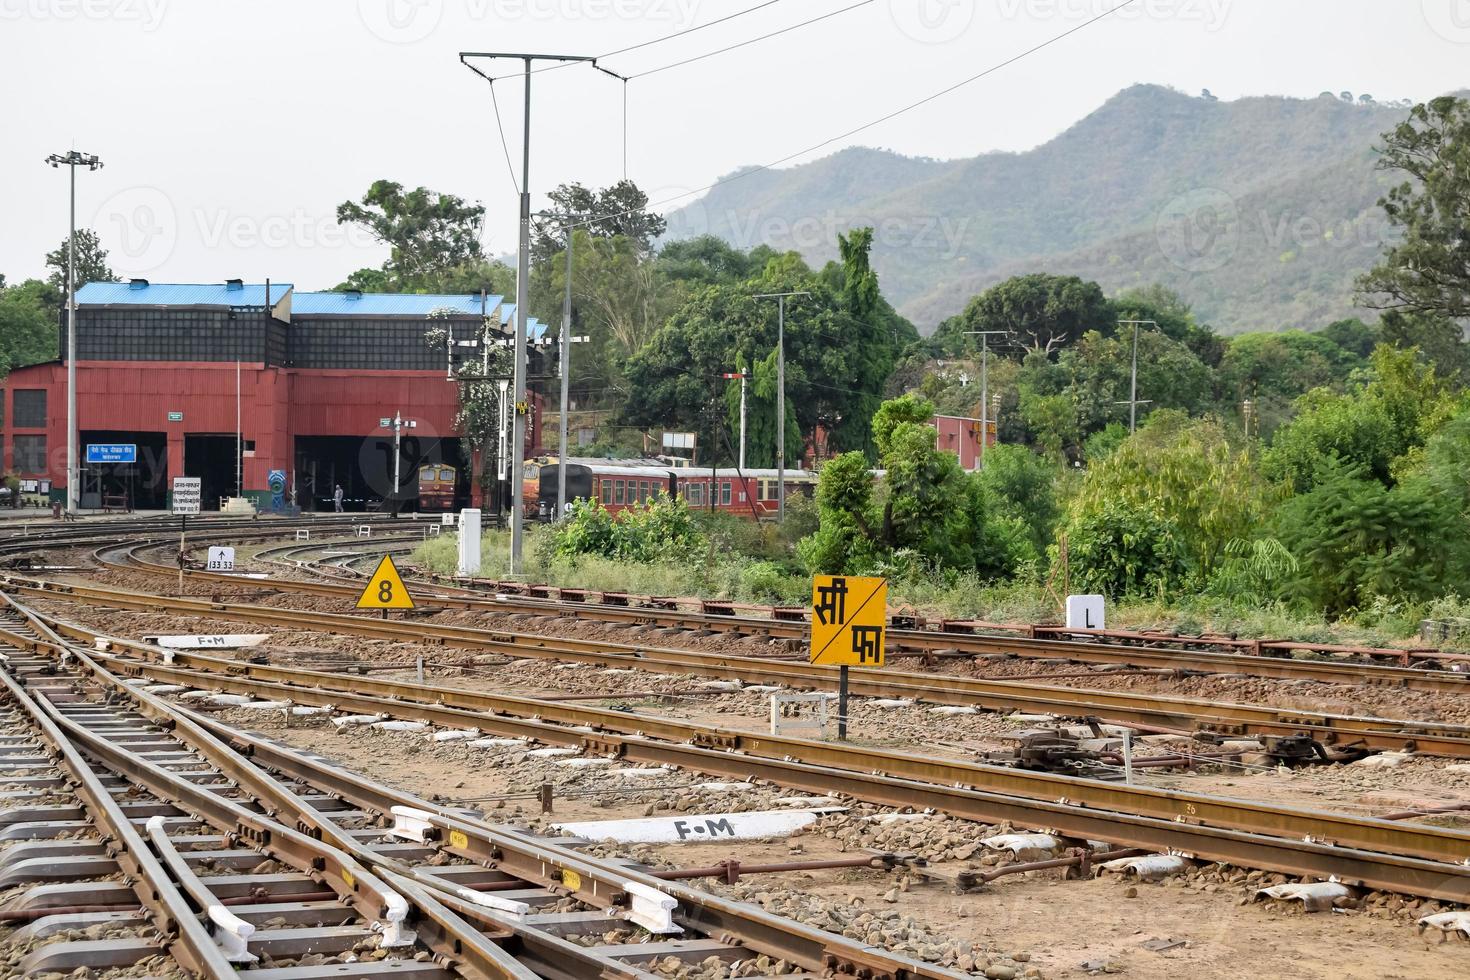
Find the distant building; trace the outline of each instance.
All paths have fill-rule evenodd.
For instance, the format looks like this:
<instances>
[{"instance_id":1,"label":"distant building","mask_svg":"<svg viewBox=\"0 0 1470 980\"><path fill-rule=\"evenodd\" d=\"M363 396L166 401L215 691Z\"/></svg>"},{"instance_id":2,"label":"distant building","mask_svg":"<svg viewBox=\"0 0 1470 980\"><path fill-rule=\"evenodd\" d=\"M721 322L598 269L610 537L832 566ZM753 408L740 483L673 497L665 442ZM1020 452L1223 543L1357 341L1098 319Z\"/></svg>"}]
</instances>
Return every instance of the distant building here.
<instances>
[{"instance_id":1,"label":"distant building","mask_svg":"<svg viewBox=\"0 0 1470 980\"><path fill-rule=\"evenodd\" d=\"M304 509L328 509L337 484L352 509L373 508L393 493L393 430L383 424L398 413L415 425L401 430L400 497L413 498L420 463L446 463L458 468L457 503L479 501L481 488L472 485L456 422L459 408L458 382L448 379L450 366L481 359L480 342L509 343L515 307L498 296L300 292L284 283L155 284L139 279L118 283L88 283L77 292L79 459L84 506L96 506L103 494L127 493L139 509L165 508L173 476L200 477L204 508L217 509L221 497L236 495L237 481L262 510L293 500ZM66 476L66 326L63 318L59 360L14 370L0 386L0 471L51 482L54 499L63 499ZM87 463L87 445L136 445L136 463ZM528 456L540 446L539 398L534 398L525 441ZM425 335L436 327L447 332L455 346L431 346ZM530 340L541 341L547 328L535 319L527 321Z\"/></svg>"},{"instance_id":2,"label":"distant building","mask_svg":"<svg viewBox=\"0 0 1470 980\"><path fill-rule=\"evenodd\" d=\"M937 446L939 450L954 452L958 456L962 470L972 470L979 466L981 419L955 416L937 415L931 421L938 431ZM990 419L985 422L987 433L987 446L996 445L996 419Z\"/></svg>"}]
</instances>

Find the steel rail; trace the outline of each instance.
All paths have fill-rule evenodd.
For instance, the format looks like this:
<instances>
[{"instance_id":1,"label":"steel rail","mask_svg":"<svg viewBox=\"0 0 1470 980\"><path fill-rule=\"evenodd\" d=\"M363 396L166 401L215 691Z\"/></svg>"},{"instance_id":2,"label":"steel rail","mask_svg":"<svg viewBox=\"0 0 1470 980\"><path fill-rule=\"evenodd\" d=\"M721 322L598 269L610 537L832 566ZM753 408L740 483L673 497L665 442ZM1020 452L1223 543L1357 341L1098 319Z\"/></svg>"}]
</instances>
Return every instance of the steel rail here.
<instances>
[{"instance_id":1,"label":"steel rail","mask_svg":"<svg viewBox=\"0 0 1470 980\"><path fill-rule=\"evenodd\" d=\"M1443 725L1394 719L1367 718L1156 695L875 669L854 673L849 688L858 696L905 698L999 710L1042 711L1068 716L1096 715L1109 721L1177 729L1205 729L1218 734L1309 734L1326 744L1362 743L1376 749L1401 749L1451 757L1470 757L1470 726ZM289 628L326 631L416 643L440 644L507 655L637 667L657 672L697 674L708 677L833 690L839 685L835 668L802 663L626 645L428 623L421 617L406 621L228 603L196 598L173 598L98 587L52 583L0 575L7 588L21 594L123 608L184 613Z\"/></svg>"},{"instance_id":2,"label":"steel rail","mask_svg":"<svg viewBox=\"0 0 1470 980\"><path fill-rule=\"evenodd\" d=\"M234 978L238 973L195 914L186 897L70 738L1 664L0 681L8 698L27 715L46 743L46 750L70 776L71 785L96 825L99 839L128 879L129 885L163 941L163 947L183 968L208 978Z\"/></svg>"},{"instance_id":3,"label":"steel rail","mask_svg":"<svg viewBox=\"0 0 1470 980\"><path fill-rule=\"evenodd\" d=\"M1470 693L1470 674L1383 665L1279 658L1255 655L1104 643L1094 641L1013 637L891 628L886 632L891 650L955 650L967 655L998 655L1203 671L1209 673L1233 673L1279 679L1301 679L1340 684L1364 684L1443 693ZM804 640L808 627L803 623L730 615L697 614L676 609L531 599L502 594L479 598L459 593L437 592L423 598L446 608L559 615L645 625L661 625L686 629L693 627ZM355 599L360 590L355 584L266 578L250 580L257 587ZM136 554L145 544L126 549L128 567L161 574L177 574L177 569L147 561ZM188 574L199 580L242 584L241 578L195 569Z\"/></svg>"},{"instance_id":4,"label":"steel rail","mask_svg":"<svg viewBox=\"0 0 1470 980\"><path fill-rule=\"evenodd\" d=\"M904 757L896 753L745 735L707 728L695 742L671 742L604 731L581 731L547 722L438 704L284 684L116 659L110 661L119 673L303 704L331 706L347 712L376 713L574 747L635 762L666 765L739 778L757 777L801 790L841 794L885 805L934 809L984 823L1008 821L1076 837L1185 854L1204 859L1307 876L1334 877L1369 887L1470 903L1470 865L1455 864L1470 854L1470 837L1431 827L1414 827L1415 841L1399 833L1406 825L1229 799L1095 782L1082 779ZM971 787L990 782L1029 789L1025 795ZM1395 853L1422 847L1446 856L1440 861ZM1232 816L1239 822L1270 829L1261 833L1221 826ZM939 782L941 774L964 773L969 781ZM1380 849L1353 846L1355 840L1378 840ZM1143 799L1151 800L1152 807L1129 808ZM634 717L630 725L649 721Z\"/></svg>"},{"instance_id":5,"label":"steel rail","mask_svg":"<svg viewBox=\"0 0 1470 980\"><path fill-rule=\"evenodd\" d=\"M266 807L264 816L79 725L46 699L37 705L49 729L63 732L64 744L79 745L110 770L226 834L239 836L289 866L311 871L366 918L381 920L402 892L418 915L418 932L430 932L429 946L458 962L465 977L487 980L537 980L536 975L425 891L418 874L408 874L407 888L390 889L368 868L383 862L349 835L342 833L329 819L278 782L269 778L202 728L153 695L131 688L78 648L55 636L43 624L4 596L6 605L25 617L60 658L80 664L111 695L136 702L139 714L182 736L182 740ZM237 971L221 957L228 970L222 976L234 977ZM0 672L8 686L16 684L6 673ZM392 870L410 870L393 861ZM139 853L151 855L145 843Z\"/></svg>"},{"instance_id":6,"label":"steel rail","mask_svg":"<svg viewBox=\"0 0 1470 980\"><path fill-rule=\"evenodd\" d=\"M63 648L115 694L133 700L143 715L180 733L196 751L263 802L274 813L292 818L319 850L335 852L345 871L350 861L369 866L408 897L421 914L415 926L438 925L441 934L435 944L474 966L466 975L525 980L535 976L498 947L482 939L463 917L515 933L523 954L555 969L548 976L648 977L641 969L612 960L596 950L527 929L518 920L465 899L465 893L400 861L365 848L260 768L262 763L299 781L390 816L397 805L429 813L445 832L434 840L444 851L498 868L607 909L627 905L633 885L667 893L689 908L685 918L706 934L737 936L811 968L858 968L900 980L959 980L959 974L831 934L621 867L604 864L567 849L486 824L381 786L357 774L317 761L168 703L127 683L87 652L64 642ZM213 794L121 748L99 749L148 780L151 789L176 798ZM366 871L346 872L344 881L372 879ZM215 805L244 808L216 798ZM242 821L250 811L230 815Z\"/></svg>"},{"instance_id":7,"label":"steel rail","mask_svg":"<svg viewBox=\"0 0 1470 980\"><path fill-rule=\"evenodd\" d=\"M819 775L794 784L811 789L835 788L826 779L894 779L904 790L862 797L881 803L914 805L905 794L919 781L936 793L978 791L991 799L1004 792L1006 805L1021 807L1061 800L1087 809L1094 821L1117 817L1166 821L1170 825L1283 838L1287 849L1311 842L1331 842L1331 846L1433 858L1443 873L1470 878L1470 867L1455 868L1470 857L1470 836L1434 827L1414 827L1414 838L1400 833L1406 826L1384 821L1057 776L797 739L740 734L684 722L528 699L483 695L428 685L339 678L329 673L240 663L202 656L175 654L175 665L143 663L101 654L122 674L358 712L381 712L452 727L470 727L650 761L740 777L763 765L796 765ZM951 802L942 809L976 819L1011 819ZM1137 843L1116 837L1090 823L1086 832L1098 839ZM257 679L261 674L298 679L295 684ZM679 741L678 745L657 745L648 736ZM383 692L373 696L356 690L364 687ZM1162 846L1192 849L1174 841ZM852 785L835 786L852 794ZM1296 870L1304 874L1337 872ZM200 669L212 665L217 674Z\"/></svg>"}]
</instances>

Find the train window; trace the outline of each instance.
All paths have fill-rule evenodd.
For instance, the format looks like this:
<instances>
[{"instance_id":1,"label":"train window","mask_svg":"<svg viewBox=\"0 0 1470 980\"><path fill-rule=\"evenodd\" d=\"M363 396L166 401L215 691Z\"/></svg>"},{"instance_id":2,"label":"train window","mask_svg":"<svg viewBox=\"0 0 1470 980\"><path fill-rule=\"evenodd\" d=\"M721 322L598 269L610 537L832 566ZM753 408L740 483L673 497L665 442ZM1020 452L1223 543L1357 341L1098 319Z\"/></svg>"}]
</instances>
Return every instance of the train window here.
<instances>
[{"instance_id":1,"label":"train window","mask_svg":"<svg viewBox=\"0 0 1470 980\"><path fill-rule=\"evenodd\" d=\"M722 483L720 491L720 504L724 506L730 505L732 501L732 484L728 480Z\"/></svg>"},{"instance_id":2,"label":"train window","mask_svg":"<svg viewBox=\"0 0 1470 980\"><path fill-rule=\"evenodd\" d=\"M612 481L607 479L602 479L600 482L600 489L601 501L604 505L612 503Z\"/></svg>"},{"instance_id":3,"label":"train window","mask_svg":"<svg viewBox=\"0 0 1470 980\"><path fill-rule=\"evenodd\" d=\"M695 507L701 506L703 502L703 484L691 483L686 486L685 495L690 506Z\"/></svg>"},{"instance_id":4,"label":"train window","mask_svg":"<svg viewBox=\"0 0 1470 980\"><path fill-rule=\"evenodd\" d=\"M625 487L625 482L622 480L616 480L614 483L614 498L613 502L620 505L624 503Z\"/></svg>"},{"instance_id":5,"label":"train window","mask_svg":"<svg viewBox=\"0 0 1470 980\"><path fill-rule=\"evenodd\" d=\"M639 499L640 503L646 503L650 495L651 488L649 483L641 480L639 488Z\"/></svg>"},{"instance_id":6,"label":"train window","mask_svg":"<svg viewBox=\"0 0 1470 980\"><path fill-rule=\"evenodd\" d=\"M758 495L757 499L760 501L768 501L774 496L772 492L772 481L765 479L758 480Z\"/></svg>"}]
</instances>

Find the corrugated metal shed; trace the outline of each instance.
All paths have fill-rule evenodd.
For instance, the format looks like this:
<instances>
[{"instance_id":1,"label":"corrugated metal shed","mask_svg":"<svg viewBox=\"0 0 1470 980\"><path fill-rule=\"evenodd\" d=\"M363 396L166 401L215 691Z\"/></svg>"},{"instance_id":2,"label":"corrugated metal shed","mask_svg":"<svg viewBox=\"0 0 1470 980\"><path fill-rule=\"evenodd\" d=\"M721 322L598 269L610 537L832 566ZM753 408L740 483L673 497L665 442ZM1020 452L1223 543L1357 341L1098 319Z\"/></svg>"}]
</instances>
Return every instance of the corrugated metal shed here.
<instances>
[{"instance_id":1,"label":"corrugated metal shed","mask_svg":"<svg viewBox=\"0 0 1470 980\"><path fill-rule=\"evenodd\" d=\"M127 282L90 282L77 289L78 306L108 306L125 305L213 307L262 307L266 305L265 284L245 283L179 284L155 284L140 279ZM293 289L292 283L274 283L270 284L270 305L276 304Z\"/></svg>"},{"instance_id":2,"label":"corrugated metal shed","mask_svg":"<svg viewBox=\"0 0 1470 980\"><path fill-rule=\"evenodd\" d=\"M480 315L483 306L479 294L418 294L333 292L296 292L293 297L293 315L424 316L435 310L449 309L459 314ZM492 295L485 298L484 311L492 314L501 305L503 297Z\"/></svg>"}]
</instances>

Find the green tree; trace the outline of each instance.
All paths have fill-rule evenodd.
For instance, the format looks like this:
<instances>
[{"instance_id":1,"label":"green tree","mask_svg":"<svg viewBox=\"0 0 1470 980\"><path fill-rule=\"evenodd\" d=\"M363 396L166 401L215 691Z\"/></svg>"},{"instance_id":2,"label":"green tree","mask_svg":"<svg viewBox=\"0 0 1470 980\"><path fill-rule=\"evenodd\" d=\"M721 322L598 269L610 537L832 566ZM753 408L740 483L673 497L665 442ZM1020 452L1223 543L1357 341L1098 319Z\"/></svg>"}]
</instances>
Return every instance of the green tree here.
<instances>
[{"instance_id":1,"label":"green tree","mask_svg":"<svg viewBox=\"0 0 1470 980\"><path fill-rule=\"evenodd\" d=\"M1381 335L1383 341L1401 349L1417 348L1424 360L1434 366L1437 375L1462 386L1470 381L1470 348L1463 326L1442 316L1398 310L1389 310L1384 313L1381 322Z\"/></svg>"},{"instance_id":2,"label":"green tree","mask_svg":"<svg viewBox=\"0 0 1470 980\"><path fill-rule=\"evenodd\" d=\"M1053 537L1060 512L1057 490L1060 474L1058 464L1021 445L998 445L987 448L984 467L973 475L983 495L987 522L1012 517L1024 531L1031 555L1039 558Z\"/></svg>"},{"instance_id":3,"label":"green tree","mask_svg":"<svg viewBox=\"0 0 1470 980\"><path fill-rule=\"evenodd\" d=\"M1455 401L1432 367L1419 362L1412 351L1400 351L1383 344L1373 353L1371 379L1340 394L1318 387L1297 401L1297 417L1277 431L1261 462L1268 477L1289 483L1298 494L1309 493L1316 485L1347 467L1388 487L1396 483L1396 462L1422 444L1454 413Z\"/></svg>"},{"instance_id":4,"label":"green tree","mask_svg":"<svg viewBox=\"0 0 1470 980\"><path fill-rule=\"evenodd\" d=\"M1452 319L1470 318L1470 270L1465 231L1470 222L1470 101L1445 95L1413 107L1408 118L1384 136L1377 167L1403 173L1409 178L1391 189L1379 202L1390 224L1402 234L1400 240L1387 248L1381 263L1357 281L1363 303L1377 308L1402 310Z\"/></svg>"},{"instance_id":5,"label":"green tree","mask_svg":"<svg viewBox=\"0 0 1470 980\"><path fill-rule=\"evenodd\" d=\"M390 247L390 256L382 267L383 279L357 273L355 282L370 282L400 291L437 292L448 276L473 267L484 258L479 238L484 214L484 206L467 203L461 198L420 187L408 192L395 181L376 180L359 202L347 201L339 205L335 214L339 224L358 224L368 230L378 241Z\"/></svg>"},{"instance_id":6,"label":"green tree","mask_svg":"<svg viewBox=\"0 0 1470 980\"><path fill-rule=\"evenodd\" d=\"M831 265L817 275L793 252L771 259L757 277L738 282L718 283L696 289L624 363L627 395L620 417L624 424L649 427L674 425L699 431L701 446L723 446L714 429L727 412L709 410L726 396L721 376L741 362L755 364L764 361L777 346L777 304L755 298L757 294L796 291L811 294L787 301L785 329L786 400L804 434L823 428L834 451L860 449L871 453L870 422L895 359L906 340L881 301L868 318L856 316L846 305L842 267ZM800 446L788 431L787 460L800 459Z\"/></svg>"},{"instance_id":7,"label":"green tree","mask_svg":"<svg viewBox=\"0 0 1470 980\"><path fill-rule=\"evenodd\" d=\"M822 468L816 495L819 517L818 530L798 543L798 554L811 572L818 574L858 573L875 569L881 552L876 543L878 522L873 501L873 480L868 461L861 452L849 452L833 457Z\"/></svg>"},{"instance_id":8,"label":"green tree","mask_svg":"<svg viewBox=\"0 0 1470 980\"><path fill-rule=\"evenodd\" d=\"M58 310L61 298L56 290L45 282L32 279L17 285L0 288L0 378L15 368L56 359L59 355Z\"/></svg>"},{"instance_id":9,"label":"green tree","mask_svg":"<svg viewBox=\"0 0 1470 980\"><path fill-rule=\"evenodd\" d=\"M1113 332L1112 312L1098 284L1075 277L1036 273L1014 277L989 288L971 300L959 317L950 319L940 326L935 338L948 345L951 352L978 350L978 341L964 334L969 331L988 330L1004 331L1026 349L1048 354L1077 340L1088 330Z\"/></svg>"},{"instance_id":10,"label":"green tree","mask_svg":"<svg viewBox=\"0 0 1470 980\"><path fill-rule=\"evenodd\" d=\"M1341 388L1353 371L1367 367L1365 359L1335 343L1327 334L1292 330L1273 333L1250 333L1231 337L1216 374L1216 388L1221 409L1231 415L1238 414L1244 401L1250 400L1254 407L1253 431L1269 437L1281 423L1291 416L1294 401L1308 391L1320 387Z\"/></svg>"},{"instance_id":11,"label":"green tree","mask_svg":"<svg viewBox=\"0 0 1470 980\"><path fill-rule=\"evenodd\" d=\"M1360 319L1355 317L1332 322L1321 331L1321 335L1335 344L1344 351L1366 360L1380 339L1377 327L1365 323Z\"/></svg>"},{"instance_id":12,"label":"green tree","mask_svg":"<svg viewBox=\"0 0 1470 980\"><path fill-rule=\"evenodd\" d=\"M108 251L102 247L99 236L91 229L79 228L76 233L76 246L74 266L74 280L78 288L89 282L112 282L118 280L107 262ZM68 242L65 238L57 249L47 254L45 258L45 265L53 270L47 280L48 284L65 297Z\"/></svg>"},{"instance_id":13,"label":"green tree","mask_svg":"<svg viewBox=\"0 0 1470 980\"><path fill-rule=\"evenodd\" d=\"M1102 429L1112 421L1126 419L1132 372L1133 344L1131 333L1108 336L1090 330L1072 347L1062 352L1058 364L1072 375L1071 387L1082 437ZM1186 344L1155 330L1141 330L1138 337L1137 372L1138 397L1149 401L1138 406L1139 419L1157 409L1177 409L1197 416L1213 401L1213 373Z\"/></svg>"},{"instance_id":14,"label":"green tree","mask_svg":"<svg viewBox=\"0 0 1470 980\"><path fill-rule=\"evenodd\" d=\"M657 238L664 233L667 223L661 215L648 209L649 198L633 181L623 180L595 192L579 183L562 184L548 194L549 203L537 220L533 231L531 257L534 263L546 262L565 249L566 226L573 224L595 238L622 238L633 244L640 256L649 255Z\"/></svg>"},{"instance_id":15,"label":"green tree","mask_svg":"<svg viewBox=\"0 0 1470 980\"><path fill-rule=\"evenodd\" d=\"M1105 523L1098 515L1116 514L1157 536L1143 550L1178 556L1178 563L1171 557L1167 576L1147 580L1174 589L1189 583L1197 587L1208 581L1231 540L1253 538L1281 495L1261 477L1248 453L1232 445L1223 427L1214 420L1191 420L1175 410L1155 412L1137 432L1088 471L1080 492L1070 501L1066 523L1073 566L1085 569L1087 561L1104 559L1100 551L1085 559L1077 550L1077 532L1085 529L1095 542L1113 541L1112 535L1099 536ZM1130 575L1128 589L1137 588L1143 581Z\"/></svg>"},{"instance_id":16,"label":"green tree","mask_svg":"<svg viewBox=\"0 0 1470 980\"><path fill-rule=\"evenodd\" d=\"M1463 524L1453 505L1422 480L1413 480L1391 487L1346 468L1336 468L1313 489L1286 502L1275 521L1279 538L1300 563L1288 586L1290 595L1335 617L1346 614L1376 596L1415 600L1428 599L1442 591L1450 567L1463 567Z\"/></svg>"},{"instance_id":17,"label":"green tree","mask_svg":"<svg viewBox=\"0 0 1470 980\"><path fill-rule=\"evenodd\" d=\"M748 369L744 357L736 356L736 373L749 373L751 377L747 383L746 426L747 465L753 468L771 468L777 464L777 368L775 349ZM727 384L725 395L727 431L738 455L738 435L740 428L740 380L732 380ZM802 445L802 435L794 401L788 398L785 406L786 414L785 435L788 459L793 459L792 450Z\"/></svg>"}]
</instances>

